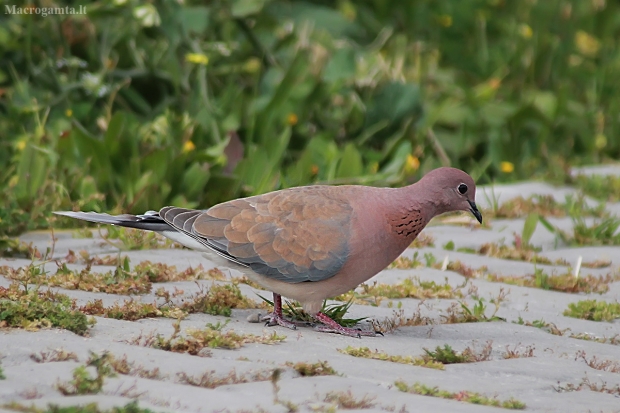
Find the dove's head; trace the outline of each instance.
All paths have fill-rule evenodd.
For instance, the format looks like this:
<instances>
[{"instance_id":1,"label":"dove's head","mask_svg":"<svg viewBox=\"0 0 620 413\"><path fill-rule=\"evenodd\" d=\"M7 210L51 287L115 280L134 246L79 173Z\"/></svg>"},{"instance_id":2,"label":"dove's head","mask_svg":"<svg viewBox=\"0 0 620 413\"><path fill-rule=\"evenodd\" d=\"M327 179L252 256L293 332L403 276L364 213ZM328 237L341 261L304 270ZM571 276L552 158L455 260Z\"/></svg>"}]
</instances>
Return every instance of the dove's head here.
<instances>
[{"instance_id":1,"label":"dove's head","mask_svg":"<svg viewBox=\"0 0 620 413\"><path fill-rule=\"evenodd\" d=\"M418 182L428 190L432 198L431 201L438 209L437 214L454 211L470 211L478 221L482 224L482 216L476 205L475 200L476 187L474 182L470 175L459 169L448 167L443 167L430 171Z\"/></svg>"}]
</instances>

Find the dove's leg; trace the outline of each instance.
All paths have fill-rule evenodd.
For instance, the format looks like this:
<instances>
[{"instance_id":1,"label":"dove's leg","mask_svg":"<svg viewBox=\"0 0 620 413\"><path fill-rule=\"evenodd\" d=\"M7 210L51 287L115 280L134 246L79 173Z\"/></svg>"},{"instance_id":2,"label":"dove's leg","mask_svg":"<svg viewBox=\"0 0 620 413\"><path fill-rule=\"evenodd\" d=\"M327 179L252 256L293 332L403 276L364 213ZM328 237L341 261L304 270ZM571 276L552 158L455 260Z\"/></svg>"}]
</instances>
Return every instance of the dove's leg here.
<instances>
[{"instance_id":1,"label":"dove's leg","mask_svg":"<svg viewBox=\"0 0 620 413\"><path fill-rule=\"evenodd\" d=\"M292 322L285 319L283 315L282 308L282 299L280 294L273 293L273 299L274 309L273 313L267 315L260 320L266 322L266 325L271 326L279 325L287 328L295 330L297 328L296 324Z\"/></svg>"},{"instance_id":2,"label":"dove's leg","mask_svg":"<svg viewBox=\"0 0 620 413\"><path fill-rule=\"evenodd\" d=\"M320 312L312 316L324 325L319 325L314 327L317 331L333 333L338 333L344 335L361 338L359 337L364 336L369 336L384 335L380 332L363 330L344 327L342 326L325 314Z\"/></svg>"}]
</instances>

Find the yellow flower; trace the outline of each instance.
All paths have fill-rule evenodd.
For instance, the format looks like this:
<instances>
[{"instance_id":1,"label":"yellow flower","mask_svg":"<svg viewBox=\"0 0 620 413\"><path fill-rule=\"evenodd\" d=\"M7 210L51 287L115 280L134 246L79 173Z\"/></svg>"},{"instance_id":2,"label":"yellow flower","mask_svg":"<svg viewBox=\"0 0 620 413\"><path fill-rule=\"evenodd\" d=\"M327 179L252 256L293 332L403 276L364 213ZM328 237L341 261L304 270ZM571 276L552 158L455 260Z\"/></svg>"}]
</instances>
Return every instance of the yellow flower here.
<instances>
[{"instance_id":1,"label":"yellow flower","mask_svg":"<svg viewBox=\"0 0 620 413\"><path fill-rule=\"evenodd\" d=\"M19 176L15 175L11 177L8 183L9 188L12 188L16 186L19 181Z\"/></svg>"},{"instance_id":2,"label":"yellow flower","mask_svg":"<svg viewBox=\"0 0 620 413\"><path fill-rule=\"evenodd\" d=\"M521 24L519 27L518 32L519 30L519 35L524 38L527 39L531 38L533 35L533 31L531 27L527 24Z\"/></svg>"},{"instance_id":3,"label":"yellow flower","mask_svg":"<svg viewBox=\"0 0 620 413\"><path fill-rule=\"evenodd\" d=\"M196 64L207 65L209 61L208 57L204 54L198 53L187 53L185 56L185 60L188 62Z\"/></svg>"},{"instance_id":4,"label":"yellow flower","mask_svg":"<svg viewBox=\"0 0 620 413\"><path fill-rule=\"evenodd\" d=\"M504 173L512 173L514 170L514 164L510 162L505 161L500 163L500 170Z\"/></svg>"},{"instance_id":5,"label":"yellow flower","mask_svg":"<svg viewBox=\"0 0 620 413\"><path fill-rule=\"evenodd\" d=\"M259 71L261 67L261 60L255 57L253 57L249 59L243 64L243 68L246 72L251 73L255 73Z\"/></svg>"},{"instance_id":6,"label":"yellow flower","mask_svg":"<svg viewBox=\"0 0 620 413\"><path fill-rule=\"evenodd\" d=\"M406 174L411 174L418 170L420 166L420 162L418 158L410 154L407 157L404 169Z\"/></svg>"},{"instance_id":7,"label":"yellow flower","mask_svg":"<svg viewBox=\"0 0 620 413\"><path fill-rule=\"evenodd\" d=\"M196 146L190 139L183 144L182 152L184 153L188 153L194 150L195 150Z\"/></svg>"},{"instance_id":8,"label":"yellow flower","mask_svg":"<svg viewBox=\"0 0 620 413\"><path fill-rule=\"evenodd\" d=\"M68 109L65 111L65 115L68 117L72 117L72 113L73 113L71 109Z\"/></svg>"},{"instance_id":9,"label":"yellow flower","mask_svg":"<svg viewBox=\"0 0 620 413\"><path fill-rule=\"evenodd\" d=\"M27 144L25 139L22 139L16 142L16 149L20 151L22 151L26 148L26 144Z\"/></svg>"},{"instance_id":10,"label":"yellow flower","mask_svg":"<svg viewBox=\"0 0 620 413\"><path fill-rule=\"evenodd\" d=\"M595 147L600 150L601 149L603 149L607 144L607 139L605 135L601 133L600 133L596 135L595 140Z\"/></svg>"},{"instance_id":11,"label":"yellow flower","mask_svg":"<svg viewBox=\"0 0 620 413\"><path fill-rule=\"evenodd\" d=\"M584 31L580 30L575 35L575 44L580 53L586 56L591 57L595 56L598 52L601 46L599 41L593 36L589 34Z\"/></svg>"},{"instance_id":12,"label":"yellow flower","mask_svg":"<svg viewBox=\"0 0 620 413\"><path fill-rule=\"evenodd\" d=\"M441 26L446 27L451 27L453 23L453 19L452 16L448 15L441 15L437 17L437 21Z\"/></svg>"},{"instance_id":13,"label":"yellow flower","mask_svg":"<svg viewBox=\"0 0 620 413\"><path fill-rule=\"evenodd\" d=\"M298 118L296 114L292 113L290 113L287 118L287 121L289 125L293 126L297 124L298 122Z\"/></svg>"}]
</instances>

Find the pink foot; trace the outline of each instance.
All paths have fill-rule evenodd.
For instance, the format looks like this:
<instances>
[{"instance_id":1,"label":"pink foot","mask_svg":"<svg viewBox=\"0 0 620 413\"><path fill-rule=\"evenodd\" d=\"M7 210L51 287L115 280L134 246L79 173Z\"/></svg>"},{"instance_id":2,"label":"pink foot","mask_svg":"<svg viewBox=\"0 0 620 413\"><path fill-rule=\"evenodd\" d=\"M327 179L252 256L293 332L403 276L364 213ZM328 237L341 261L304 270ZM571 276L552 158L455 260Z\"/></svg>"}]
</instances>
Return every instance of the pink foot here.
<instances>
[{"instance_id":1,"label":"pink foot","mask_svg":"<svg viewBox=\"0 0 620 413\"><path fill-rule=\"evenodd\" d=\"M266 322L266 326L273 326L277 325L285 327L294 330L298 327L296 324L288 320L283 317L282 308L282 302L281 295L273 293L273 297L274 311L261 318L260 321Z\"/></svg>"},{"instance_id":2,"label":"pink foot","mask_svg":"<svg viewBox=\"0 0 620 413\"><path fill-rule=\"evenodd\" d=\"M339 324L323 313L319 312L313 316L315 319L323 324L322 326L316 326L314 327L316 331L334 333L340 334L353 337L361 338L361 336L374 336L379 335L383 336L382 332L357 329L344 327Z\"/></svg>"}]
</instances>

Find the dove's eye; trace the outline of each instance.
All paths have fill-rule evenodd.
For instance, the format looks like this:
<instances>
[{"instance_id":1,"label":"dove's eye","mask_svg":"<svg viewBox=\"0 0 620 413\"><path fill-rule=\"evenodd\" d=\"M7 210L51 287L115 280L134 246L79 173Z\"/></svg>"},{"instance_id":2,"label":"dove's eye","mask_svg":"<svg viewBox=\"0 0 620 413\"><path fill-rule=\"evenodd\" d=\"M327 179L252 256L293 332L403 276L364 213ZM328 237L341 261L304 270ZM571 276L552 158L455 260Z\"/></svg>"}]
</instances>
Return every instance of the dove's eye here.
<instances>
[{"instance_id":1,"label":"dove's eye","mask_svg":"<svg viewBox=\"0 0 620 413\"><path fill-rule=\"evenodd\" d=\"M458 192L463 195L467 192L468 188L466 184L462 183L457 187Z\"/></svg>"}]
</instances>

